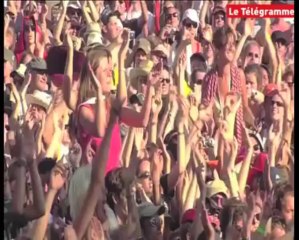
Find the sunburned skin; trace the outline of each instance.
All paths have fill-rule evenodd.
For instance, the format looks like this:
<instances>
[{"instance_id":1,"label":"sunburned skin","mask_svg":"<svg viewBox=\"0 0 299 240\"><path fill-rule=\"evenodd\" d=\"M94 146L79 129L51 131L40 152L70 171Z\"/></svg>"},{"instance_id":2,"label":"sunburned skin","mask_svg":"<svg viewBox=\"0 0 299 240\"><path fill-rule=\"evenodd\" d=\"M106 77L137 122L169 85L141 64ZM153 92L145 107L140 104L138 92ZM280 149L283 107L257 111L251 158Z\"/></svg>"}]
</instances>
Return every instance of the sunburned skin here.
<instances>
[{"instance_id":1,"label":"sunburned skin","mask_svg":"<svg viewBox=\"0 0 299 240\"><path fill-rule=\"evenodd\" d=\"M225 105L223 111L223 120L220 121L221 128L223 129L223 134L224 138L228 141L233 141L234 137L234 130L235 124L236 114L241 104L242 99L240 95L236 93L230 92L226 95L225 101Z\"/></svg>"}]
</instances>

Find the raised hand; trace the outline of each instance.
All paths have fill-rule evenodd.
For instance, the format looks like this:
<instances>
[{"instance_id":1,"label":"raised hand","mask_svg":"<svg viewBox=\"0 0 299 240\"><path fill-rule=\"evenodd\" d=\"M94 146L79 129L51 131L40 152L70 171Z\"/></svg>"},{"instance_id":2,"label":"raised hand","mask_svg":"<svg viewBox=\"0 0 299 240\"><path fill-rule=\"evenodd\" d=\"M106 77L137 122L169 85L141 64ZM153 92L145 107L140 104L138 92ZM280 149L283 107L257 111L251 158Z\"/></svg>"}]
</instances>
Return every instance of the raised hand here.
<instances>
[{"instance_id":1,"label":"raised hand","mask_svg":"<svg viewBox=\"0 0 299 240\"><path fill-rule=\"evenodd\" d=\"M69 1L70 0L65 0L61 1L62 3L63 9L67 9L67 8Z\"/></svg>"},{"instance_id":2,"label":"raised hand","mask_svg":"<svg viewBox=\"0 0 299 240\"><path fill-rule=\"evenodd\" d=\"M247 36L251 36L253 32L254 28L254 22L251 18L247 18L245 21L244 26L244 35Z\"/></svg>"},{"instance_id":3,"label":"raised hand","mask_svg":"<svg viewBox=\"0 0 299 240\"><path fill-rule=\"evenodd\" d=\"M102 88L101 84L99 80L96 76L94 72L90 63L88 63L88 67L91 75L91 79L94 86L97 90L98 92L102 93Z\"/></svg>"},{"instance_id":4,"label":"raised hand","mask_svg":"<svg viewBox=\"0 0 299 240\"><path fill-rule=\"evenodd\" d=\"M156 87L159 83L160 85L160 72L156 71L152 71L149 75L148 77L147 84L150 86Z\"/></svg>"},{"instance_id":5,"label":"raised hand","mask_svg":"<svg viewBox=\"0 0 299 240\"><path fill-rule=\"evenodd\" d=\"M42 4L41 11L41 15L43 18L47 18L46 17L48 13L48 8L47 4Z\"/></svg>"},{"instance_id":6,"label":"raised hand","mask_svg":"<svg viewBox=\"0 0 299 240\"><path fill-rule=\"evenodd\" d=\"M212 101L211 100L208 106L206 106L203 104L200 105L199 110L199 114L198 118L200 121L207 122L211 119L212 119L213 113L213 106L214 102Z\"/></svg>"},{"instance_id":7,"label":"raised hand","mask_svg":"<svg viewBox=\"0 0 299 240\"><path fill-rule=\"evenodd\" d=\"M67 166L62 164L57 164L54 168L51 173L50 180L50 184L49 184L51 189L59 191L57 190L59 190L63 187L67 178L68 172Z\"/></svg>"}]
</instances>

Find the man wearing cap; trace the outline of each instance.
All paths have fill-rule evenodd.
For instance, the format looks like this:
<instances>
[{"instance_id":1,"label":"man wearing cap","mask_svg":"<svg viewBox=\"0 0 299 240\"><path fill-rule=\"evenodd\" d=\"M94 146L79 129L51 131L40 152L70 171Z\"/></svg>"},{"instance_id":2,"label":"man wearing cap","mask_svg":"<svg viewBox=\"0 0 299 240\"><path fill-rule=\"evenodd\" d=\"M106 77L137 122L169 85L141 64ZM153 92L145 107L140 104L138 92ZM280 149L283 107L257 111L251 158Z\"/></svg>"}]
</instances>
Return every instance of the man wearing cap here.
<instances>
[{"instance_id":1,"label":"man wearing cap","mask_svg":"<svg viewBox=\"0 0 299 240\"><path fill-rule=\"evenodd\" d=\"M47 65L45 61L41 58L34 58L28 65L29 73L30 73L32 77L31 82L28 89L28 92L32 93L35 90L44 91L48 91L49 89L47 71Z\"/></svg>"},{"instance_id":2,"label":"man wearing cap","mask_svg":"<svg viewBox=\"0 0 299 240\"><path fill-rule=\"evenodd\" d=\"M127 67L131 66L133 60L133 66L135 67L139 67L141 62L148 59L151 48L150 42L146 39L144 38L140 38L134 48L132 52L129 56L126 61L126 65Z\"/></svg>"},{"instance_id":3,"label":"man wearing cap","mask_svg":"<svg viewBox=\"0 0 299 240\"><path fill-rule=\"evenodd\" d=\"M15 62L15 58L14 53L6 48L4 48L4 84L8 84L11 83L11 74L14 68Z\"/></svg>"},{"instance_id":4,"label":"man wearing cap","mask_svg":"<svg viewBox=\"0 0 299 240\"><path fill-rule=\"evenodd\" d=\"M158 240L162 240L163 239L162 226L162 219L159 217L164 214L166 210L164 206L163 205L159 206L155 206L155 205L151 203L145 202L138 206L139 217L140 219L140 224L143 231L143 239L153 240L152 239Z\"/></svg>"}]
</instances>

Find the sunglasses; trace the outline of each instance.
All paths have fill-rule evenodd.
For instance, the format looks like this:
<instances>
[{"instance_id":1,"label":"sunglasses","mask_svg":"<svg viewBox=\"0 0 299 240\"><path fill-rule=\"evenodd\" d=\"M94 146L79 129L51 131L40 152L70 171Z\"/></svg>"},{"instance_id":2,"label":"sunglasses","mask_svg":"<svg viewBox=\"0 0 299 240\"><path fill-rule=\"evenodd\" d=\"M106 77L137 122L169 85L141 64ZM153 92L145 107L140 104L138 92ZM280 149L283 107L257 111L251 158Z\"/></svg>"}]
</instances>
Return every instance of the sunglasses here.
<instances>
[{"instance_id":1,"label":"sunglasses","mask_svg":"<svg viewBox=\"0 0 299 240\"><path fill-rule=\"evenodd\" d=\"M202 85L203 79L198 79L194 81L194 84L197 85Z\"/></svg>"},{"instance_id":2,"label":"sunglasses","mask_svg":"<svg viewBox=\"0 0 299 240\"><path fill-rule=\"evenodd\" d=\"M283 107L283 103L277 101L273 101L272 99L272 106L276 105L275 104L279 107Z\"/></svg>"},{"instance_id":3,"label":"sunglasses","mask_svg":"<svg viewBox=\"0 0 299 240\"><path fill-rule=\"evenodd\" d=\"M167 19L177 18L178 17L178 13L176 11L175 13L167 14L167 18L166 16Z\"/></svg>"},{"instance_id":4,"label":"sunglasses","mask_svg":"<svg viewBox=\"0 0 299 240\"><path fill-rule=\"evenodd\" d=\"M248 57L259 58L259 55L256 53L249 52L248 55Z\"/></svg>"},{"instance_id":5,"label":"sunglasses","mask_svg":"<svg viewBox=\"0 0 299 240\"><path fill-rule=\"evenodd\" d=\"M253 146L253 150L256 151L260 151L260 147L259 144L257 144Z\"/></svg>"},{"instance_id":6,"label":"sunglasses","mask_svg":"<svg viewBox=\"0 0 299 240\"><path fill-rule=\"evenodd\" d=\"M33 25L25 25L24 28L25 33L26 32L35 31L35 29Z\"/></svg>"},{"instance_id":7,"label":"sunglasses","mask_svg":"<svg viewBox=\"0 0 299 240\"><path fill-rule=\"evenodd\" d=\"M160 83L164 83L165 82L169 84L170 83L170 79L168 78L163 78L159 80L162 82Z\"/></svg>"},{"instance_id":8,"label":"sunglasses","mask_svg":"<svg viewBox=\"0 0 299 240\"><path fill-rule=\"evenodd\" d=\"M151 176L150 172L147 171L143 173L138 176L138 179L144 179L151 178Z\"/></svg>"},{"instance_id":9,"label":"sunglasses","mask_svg":"<svg viewBox=\"0 0 299 240\"><path fill-rule=\"evenodd\" d=\"M47 71L43 70L40 70L34 69L33 72L40 75L47 75Z\"/></svg>"},{"instance_id":10,"label":"sunglasses","mask_svg":"<svg viewBox=\"0 0 299 240\"><path fill-rule=\"evenodd\" d=\"M198 24L196 22L190 21L184 21L183 24L183 26L189 29L189 28L194 27L192 28L197 28Z\"/></svg>"}]
</instances>

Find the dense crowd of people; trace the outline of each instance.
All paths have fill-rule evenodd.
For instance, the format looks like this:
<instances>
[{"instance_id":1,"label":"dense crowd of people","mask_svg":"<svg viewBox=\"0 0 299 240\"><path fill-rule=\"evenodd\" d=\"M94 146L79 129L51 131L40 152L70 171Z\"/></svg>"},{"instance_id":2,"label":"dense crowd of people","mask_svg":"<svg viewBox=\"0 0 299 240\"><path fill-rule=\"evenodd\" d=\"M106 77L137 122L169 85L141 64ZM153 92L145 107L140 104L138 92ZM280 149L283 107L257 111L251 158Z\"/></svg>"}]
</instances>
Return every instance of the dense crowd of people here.
<instances>
[{"instance_id":1,"label":"dense crowd of people","mask_svg":"<svg viewBox=\"0 0 299 240\"><path fill-rule=\"evenodd\" d=\"M5 2L4 23L4 199L4 239L70 239L142 239L153 240L192 239L257 240L294 239L294 164L293 143L294 107L294 24L291 18L260 19L227 17L226 5L230 3L239 4L274 4L279 1L225 1L215 0L205 1L133 0L33 1L9 0Z\"/></svg>"}]
</instances>

